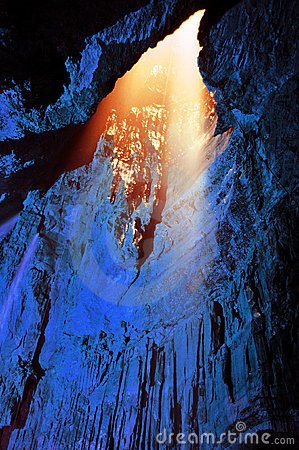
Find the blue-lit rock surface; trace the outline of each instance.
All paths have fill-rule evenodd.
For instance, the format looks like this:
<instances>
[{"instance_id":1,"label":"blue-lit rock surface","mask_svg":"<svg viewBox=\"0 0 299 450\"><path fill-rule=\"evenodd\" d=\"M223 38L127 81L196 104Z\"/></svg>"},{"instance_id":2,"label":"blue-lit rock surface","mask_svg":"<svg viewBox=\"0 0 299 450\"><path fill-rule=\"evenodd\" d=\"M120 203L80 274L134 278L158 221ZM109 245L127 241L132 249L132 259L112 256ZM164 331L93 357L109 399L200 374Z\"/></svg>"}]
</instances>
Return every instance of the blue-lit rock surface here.
<instances>
[{"instance_id":1,"label":"blue-lit rock surface","mask_svg":"<svg viewBox=\"0 0 299 450\"><path fill-rule=\"evenodd\" d=\"M140 160L138 150L128 163L135 168L133 178L145 186L142 196L131 194L125 171L115 169L115 143L122 130L115 122L99 142L92 162L60 177L46 193L30 191L18 220L8 223L1 241L1 363L0 406L3 449L9 441L9 448L67 449L121 449L156 448L155 436L165 428L169 433L212 432L218 437L242 419L251 431L293 432L296 417L295 374L296 354L294 249L295 233L295 143L291 117L295 116L294 92L293 19L292 3L244 1L228 11L215 26L206 19L199 37L203 49L199 59L200 70L210 90L216 90L219 129L223 134L213 139L210 133L200 147L206 161L186 172L180 156L163 161L163 128L153 121L149 126L148 116L164 115L165 110L135 111L145 128L141 144L146 143L146 155ZM152 217L156 198L164 201L163 193L155 188L163 185L165 166L167 170L167 194L162 216ZM156 219L153 246L149 235L146 259L141 257L145 247L142 238L151 219ZM233 133L224 132L232 126Z\"/></svg>"}]
</instances>

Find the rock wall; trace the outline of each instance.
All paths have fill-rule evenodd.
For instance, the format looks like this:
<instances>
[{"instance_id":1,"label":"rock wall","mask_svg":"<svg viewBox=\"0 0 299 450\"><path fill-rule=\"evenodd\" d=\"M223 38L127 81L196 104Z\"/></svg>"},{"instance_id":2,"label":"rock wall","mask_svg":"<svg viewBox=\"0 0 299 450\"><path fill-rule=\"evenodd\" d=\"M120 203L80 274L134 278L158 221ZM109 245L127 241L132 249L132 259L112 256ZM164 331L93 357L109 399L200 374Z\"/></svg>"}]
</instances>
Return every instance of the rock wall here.
<instances>
[{"instance_id":1,"label":"rock wall","mask_svg":"<svg viewBox=\"0 0 299 450\"><path fill-rule=\"evenodd\" d=\"M93 114L97 105L112 89L117 79L133 66L144 52L173 31L192 14L199 9L207 6L207 2L191 0L173 0L165 2L160 0L123 2L114 0L107 6L106 2L95 2L91 0L84 8L77 0L70 8L69 2L58 2L56 9L52 2L28 6L28 11L22 13L23 8L12 11L9 4L3 9L1 47L4 70L2 74L0 100L0 140L1 144L0 157L1 183L0 187L1 221L19 211L29 190L38 188L46 191L60 174L58 167L62 158L66 155L73 141L82 130L82 125ZM210 1L208 7L213 8L214 2ZM232 1L225 1L224 5L229 6Z\"/></svg>"},{"instance_id":2,"label":"rock wall","mask_svg":"<svg viewBox=\"0 0 299 450\"><path fill-rule=\"evenodd\" d=\"M101 138L93 160L90 164L60 177L46 194L33 190L27 197L20 217L1 241L1 359L0 400L1 448L77 449L126 449L159 448L154 436L166 429L167 434L212 432L218 437L241 420L252 431L289 434L295 432L297 399L295 395L296 351L295 238L296 222L295 132L293 128L295 75L293 47L295 29L293 2L246 0L235 6L216 21L212 14L207 14L203 21L199 37L203 49L199 57L200 70L210 90L216 92L219 136L204 142L209 168L190 179L175 161L168 168L167 195L160 222L155 228L153 248L139 270L136 261L140 258L135 218L139 217L143 229L149 222L155 197L155 178L146 198L135 200L133 211L128 205L125 180L120 181L115 197L111 202L111 188L116 177L111 160L117 129ZM154 177L159 163L148 134L146 167ZM176 448L174 443L166 443L163 448ZM222 448L228 446L226 442L212 446ZM185 446L197 449L196 443ZM224 132L233 126L233 133Z\"/></svg>"},{"instance_id":3,"label":"rock wall","mask_svg":"<svg viewBox=\"0 0 299 450\"><path fill-rule=\"evenodd\" d=\"M227 286L226 298L232 302L225 315L228 327L233 336L240 328L248 336L242 338L244 368L242 379L246 378L246 365L248 373L247 381L255 401L259 398L261 411L265 410L264 419L258 418L258 422L270 420L275 429L286 430L291 429L296 418L295 376L298 358L296 317L297 313L296 298L297 239L295 230L298 208L298 175L296 169L296 125L292 118L296 117L297 107L293 99L297 76L293 45L296 40L295 5L291 2L255 2L246 1L225 14L225 19L210 30L209 17L201 24L200 41L204 48L199 59L200 70L210 89L216 91L215 96L219 115L218 130L234 126L234 140L226 153L226 160L236 167L234 179L234 192L228 216L220 222L217 242L221 248L222 258L232 274L232 280ZM253 393L257 387L256 379L260 380L260 394L256 397ZM237 344L238 338L233 337L229 346L233 349ZM250 411L247 423L256 421ZM244 305L250 309L245 313ZM256 412L255 402L251 403ZM237 358L233 367L237 367Z\"/></svg>"}]
</instances>

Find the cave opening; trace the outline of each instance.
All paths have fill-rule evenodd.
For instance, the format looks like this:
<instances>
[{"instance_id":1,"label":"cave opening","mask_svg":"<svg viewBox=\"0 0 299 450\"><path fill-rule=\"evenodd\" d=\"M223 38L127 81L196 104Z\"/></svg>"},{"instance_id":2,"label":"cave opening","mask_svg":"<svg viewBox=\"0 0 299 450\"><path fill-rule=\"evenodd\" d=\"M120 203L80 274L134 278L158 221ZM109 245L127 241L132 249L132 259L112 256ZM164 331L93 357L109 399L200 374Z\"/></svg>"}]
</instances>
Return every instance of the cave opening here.
<instances>
[{"instance_id":1,"label":"cave opening","mask_svg":"<svg viewBox=\"0 0 299 450\"><path fill-rule=\"evenodd\" d=\"M228 143L229 133L221 140L213 138L217 120L214 93L207 90L199 71L197 60L200 48L197 36L199 27L204 11L198 11L182 24L173 34L169 35L154 48L149 48L135 65L122 78L118 79L112 92L100 102L95 113L86 124L68 157L65 170L70 170L83 165L100 155L110 159L113 175L110 194L110 202L114 204L120 192L124 192L127 203L127 210L117 221L116 234L119 243L122 247L130 223L133 230L133 244L138 253L136 265L138 272L153 250L156 226L162 221L162 215L167 199L169 168L174 169L178 180L176 191L170 193L173 201L191 186L194 181L213 161ZM151 206L150 218L145 222L141 221L137 208Z\"/></svg>"},{"instance_id":2,"label":"cave opening","mask_svg":"<svg viewBox=\"0 0 299 450\"><path fill-rule=\"evenodd\" d=\"M200 49L197 34L204 11L199 11L188 19L172 34L167 36L154 47L147 50L133 67L117 80L113 89L98 105L96 111L83 127L81 127L75 135L64 163L64 170L71 170L90 162L92 158L101 135L106 132L111 122L113 111L115 120L129 122L136 110L155 105L159 108L163 107L169 113L168 124L169 131L168 136L173 142L179 140L177 147L186 145L192 138L192 134L197 133L196 138L215 120L215 106L214 93L210 93L203 82L197 63L197 59ZM193 110L194 123L189 123L181 117L180 124L180 133L176 133L175 115L183 115L188 109Z\"/></svg>"}]
</instances>

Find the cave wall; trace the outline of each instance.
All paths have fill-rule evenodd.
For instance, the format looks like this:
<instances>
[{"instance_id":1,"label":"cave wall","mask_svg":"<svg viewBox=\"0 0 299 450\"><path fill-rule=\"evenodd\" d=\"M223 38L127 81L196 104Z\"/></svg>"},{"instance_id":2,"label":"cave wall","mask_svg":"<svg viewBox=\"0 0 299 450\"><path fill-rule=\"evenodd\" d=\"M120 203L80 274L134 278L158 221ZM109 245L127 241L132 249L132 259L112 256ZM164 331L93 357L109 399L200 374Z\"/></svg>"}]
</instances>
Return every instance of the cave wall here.
<instances>
[{"instance_id":1,"label":"cave wall","mask_svg":"<svg viewBox=\"0 0 299 450\"><path fill-rule=\"evenodd\" d=\"M223 259L233 275L226 297L232 304L230 312L226 310L226 318L230 328L234 322L236 334L244 319L244 310L240 318L236 310L249 306L248 338L243 338L243 361L246 354L249 386L255 377L260 377L261 383L260 399L275 427L282 430L292 428L297 401L294 375L298 369L296 313L297 288L296 284L297 262L296 251L298 243L296 235L298 204L298 176L296 168L296 124L292 118L296 117L297 106L293 99L295 94L297 73L294 55L294 43L296 39L296 6L290 2L252 2L243 2L225 15L225 19L209 31L209 18L201 24L200 41L204 48L199 57L200 70L211 91L215 89L219 112L218 131L230 125L234 127L234 140L226 153L226 158L236 169L234 180L234 195L230 205L230 212L225 219L220 221L217 236ZM256 359L259 364L253 379L252 362ZM232 338L232 348L236 343L236 338ZM233 366L238 366L237 358Z\"/></svg>"},{"instance_id":2,"label":"cave wall","mask_svg":"<svg viewBox=\"0 0 299 450\"><path fill-rule=\"evenodd\" d=\"M17 224L1 239L1 307L4 312L1 323L1 445L13 448L156 448L155 435L165 427L168 432L214 432L218 437L242 419L248 430L288 433L295 432L297 403L295 377L297 366L295 267L296 223L295 132L291 118L295 117L295 60L292 55L295 32L293 2L245 0L216 20L213 14L206 14L200 29L199 39L203 49L198 57L200 70L210 90L216 90L219 133L234 127L227 148L194 183L181 193L175 167L169 173L169 195L161 223L156 228L153 251L136 278L136 248L132 247L132 236L128 230L121 247L116 237L117 220L126 209L126 201L121 190L113 205L108 201L113 175L103 141L99 142L93 161L88 165L61 176L45 194L35 190L29 193ZM148 219L148 210L141 205L136 210L144 223Z\"/></svg>"},{"instance_id":3,"label":"cave wall","mask_svg":"<svg viewBox=\"0 0 299 450\"><path fill-rule=\"evenodd\" d=\"M0 222L19 211L29 190L38 188L46 191L60 174L60 160L65 157L82 126L95 111L98 104L112 89L117 79L133 66L147 49L172 32L194 12L209 5L212 10L215 1L175 0L165 2L158 0L121 2L114 0L107 6L102 2L89 2L88 6L77 0L70 8L69 2L58 2L57 8L52 2L33 3L19 9L12 9L9 1L1 14L1 52L3 64L0 99L0 169L1 173L0 196L1 205ZM232 1L225 1L223 6L228 8Z\"/></svg>"}]
</instances>

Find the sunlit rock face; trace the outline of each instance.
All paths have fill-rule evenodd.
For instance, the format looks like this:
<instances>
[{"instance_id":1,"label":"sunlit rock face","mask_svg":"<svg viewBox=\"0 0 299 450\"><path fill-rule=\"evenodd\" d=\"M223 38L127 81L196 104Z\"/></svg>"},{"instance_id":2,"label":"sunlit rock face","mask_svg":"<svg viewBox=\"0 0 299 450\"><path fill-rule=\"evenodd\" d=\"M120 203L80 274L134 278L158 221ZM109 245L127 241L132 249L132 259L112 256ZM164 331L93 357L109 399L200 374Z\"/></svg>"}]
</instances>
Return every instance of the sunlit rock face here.
<instances>
[{"instance_id":1,"label":"sunlit rock face","mask_svg":"<svg viewBox=\"0 0 299 450\"><path fill-rule=\"evenodd\" d=\"M79 133L74 124L83 124L93 113L99 101L111 91L116 80L132 67L144 52L178 27L184 20L201 7L201 2L193 0L170 0L166 2L159 0L131 0L127 2L112 0L107 7L107 2L91 1L86 5L77 0L71 7L67 1L53 7L52 2L34 2L22 13L23 7L13 9L9 4L0 9L3 26L1 34L1 55L3 59L0 100L0 166L1 176L8 159L13 169L3 177L0 187L0 221L17 212L30 189L48 189L58 176L57 171L70 146Z\"/></svg>"},{"instance_id":2,"label":"sunlit rock face","mask_svg":"<svg viewBox=\"0 0 299 450\"><path fill-rule=\"evenodd\" d=\"M120 449L157 448L155 436L165 428L167 433L212 432L218 437L242 419L249 430L292 431L295 410L294 385L295 344L293 274L294 207L290 193L294 191L292 131L288 126L292 112L293 60L283 63L279 49L283 40L286 54L294 38L288 34L293 15L291 8L273 3L243 2L223 16L217 25L205 22L200 37L203 48L200 58L201 70L218 103L218 125L223 134L213 138L216 123L213 96L206 94L199 110L187 102L176 109L157 101L147 107L139 106L120 117L117 107L109 116L91 163L61 176L45 196L35 190L29 194L20 217L3 228L1 243L1 394L0 399L2 448L46 448ZM235 88L237 74L241 79L250 72L250 86L259 96L245 96ZM261 30L270 38L273 48L266 67L261 64L261 46L265 39ZM153 234L145 234L156 205L160 203ZM255 49L249 62L245 57L250 47ZM192 135L193 126L200 118L200 128ZM276 127L281 121L285 125L282 132ZM268 35L269 24L273 24L273 31ZM233 126L234 132L223 132ZM269 87L269 73L273 84Z\"/></svg>"}]
</instances>

